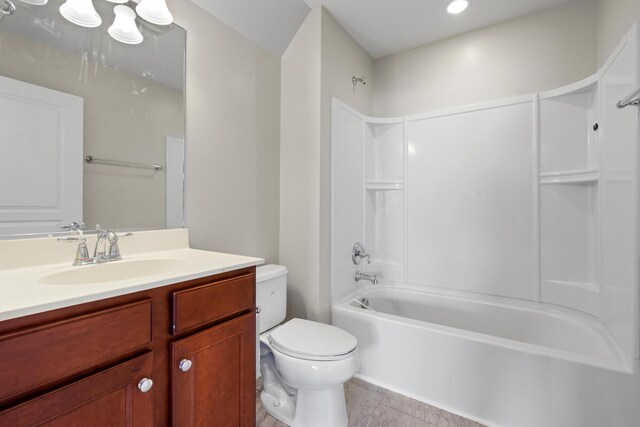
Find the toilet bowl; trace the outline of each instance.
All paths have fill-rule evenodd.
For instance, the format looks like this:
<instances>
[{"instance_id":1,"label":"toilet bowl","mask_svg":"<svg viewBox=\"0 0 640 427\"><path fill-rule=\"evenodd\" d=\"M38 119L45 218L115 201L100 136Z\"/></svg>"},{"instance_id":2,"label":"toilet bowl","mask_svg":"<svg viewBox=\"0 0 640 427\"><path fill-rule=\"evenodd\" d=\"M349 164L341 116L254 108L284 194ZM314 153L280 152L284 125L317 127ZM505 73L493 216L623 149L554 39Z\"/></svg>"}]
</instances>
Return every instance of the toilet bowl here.
<instances>
[{"instance_id":1,"label":"toilet bowl","mask_svg":"<svg viewBox=\"0 0 640 427\"><path fill-rule=\"evenodd\" d=\"M286 295L286 267L268 265L258 268L256 281L257 291L256 301L259 311L260 372L263 378L263 390L260 397L264 409L275 418L291 427L346 427L348 423L343 384L357 372L360 364L356 338L347 332L331 325L300 319L293 319L281 325L285 317Z\"/></svg>"}]
</instances>

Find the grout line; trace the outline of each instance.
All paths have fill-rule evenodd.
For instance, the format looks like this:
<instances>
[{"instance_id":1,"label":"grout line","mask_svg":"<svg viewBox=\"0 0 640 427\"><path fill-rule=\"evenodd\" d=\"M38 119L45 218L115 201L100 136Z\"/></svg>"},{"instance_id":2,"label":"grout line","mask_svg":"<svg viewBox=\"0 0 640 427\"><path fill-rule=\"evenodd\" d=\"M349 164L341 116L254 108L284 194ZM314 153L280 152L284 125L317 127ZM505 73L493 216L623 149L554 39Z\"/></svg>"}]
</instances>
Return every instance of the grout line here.
<instances>
[{"instance_id":1,"label":"grout line","mask_svg":"<svg viewBox=\"0 0 640 427\"><path fill-rule=\"evenodd\" d=\"M397 408L392 407L381 402L379 406L384 406L388 408L401 413L428 425L436 426L441 416L441 413L438 414L435 424L431 423L428 421L401 410Z\"/></svg>"}]
</instances>

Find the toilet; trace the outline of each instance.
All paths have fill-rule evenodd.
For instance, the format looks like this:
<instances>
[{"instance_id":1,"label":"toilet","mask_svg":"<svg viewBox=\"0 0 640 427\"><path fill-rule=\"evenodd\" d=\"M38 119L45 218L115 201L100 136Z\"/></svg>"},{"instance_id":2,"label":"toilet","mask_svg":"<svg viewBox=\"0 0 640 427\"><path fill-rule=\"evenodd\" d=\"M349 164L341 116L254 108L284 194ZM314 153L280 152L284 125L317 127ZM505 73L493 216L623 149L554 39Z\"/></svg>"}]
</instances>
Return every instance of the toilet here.
<instances>
[{"instance_id":1,"label":"toilet","mask_svg":"<svg viewBox=\"0 0 640 427\"><path fill-rule=\"evenodd\" d=\"M263 390L260 397L263 408L276 419L292 427L346 427L348 423L343 384L356 373L360 365L356 338L347 332L334 326L302 319L293 319L283 324L286 314L287 269L283 266L267 265L256 268L256 303L258 310L259 351L258 355L260 370L263 380Z\"/></svg>"}]
</instances>

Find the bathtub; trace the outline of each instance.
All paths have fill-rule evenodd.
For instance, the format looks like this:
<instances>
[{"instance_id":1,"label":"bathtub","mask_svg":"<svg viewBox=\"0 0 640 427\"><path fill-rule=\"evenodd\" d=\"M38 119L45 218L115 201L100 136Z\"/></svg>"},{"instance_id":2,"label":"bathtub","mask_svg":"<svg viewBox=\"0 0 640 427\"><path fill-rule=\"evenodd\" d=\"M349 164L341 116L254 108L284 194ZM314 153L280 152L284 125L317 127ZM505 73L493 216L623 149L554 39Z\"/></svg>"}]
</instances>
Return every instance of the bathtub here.
<instances>
[{"instance_id":1,"label":"bathtub","mask_svg":"<svg viewBox=\"0 0 640 427\"><path fill-rule=\"evenodd\" d=\"M473 297L460 293L413 289L399 286L368 287L332 306L332 323L357 336L361 361L360 378L488 425L505 426L581 426L640 426L640 377L636 360L626 363L616 343L601 323L586 315L557 307L495 297ZM364 297L370 309L359 303Z\"/></svg>"}]
</instances>

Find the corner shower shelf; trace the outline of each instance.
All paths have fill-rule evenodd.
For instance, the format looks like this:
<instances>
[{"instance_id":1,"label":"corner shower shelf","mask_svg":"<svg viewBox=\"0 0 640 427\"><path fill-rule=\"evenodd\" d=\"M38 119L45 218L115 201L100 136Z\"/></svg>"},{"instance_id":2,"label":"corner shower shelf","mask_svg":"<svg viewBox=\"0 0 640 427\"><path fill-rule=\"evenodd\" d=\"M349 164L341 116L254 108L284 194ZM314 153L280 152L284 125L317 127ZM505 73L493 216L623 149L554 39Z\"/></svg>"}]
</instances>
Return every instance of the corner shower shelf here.
<instances>
[{"instance_id":1,"label":"corner shower shelf","mask_svg":"<svg viewBox=\"0 0 640 427\"><path fill-rule=\"evenodd\" d=\"M566 184L597 183L599 180L599 171L596 169L584 169L586 170L569 171L545 173L540 174L540 185L551 184Z\"/></svg>"},{"instance_id":2,"label":"corner shower shelf","mask_svg":"<svg viewBox=\"0 0 640 427\"><path fill-rule=\"evenodd\" d=\"M596 73L580 81L552 90L541 92L539 95L540 100L551 99L569 95L588 93L596 90L598 86L599 73Z\"/></svg>"},{"instance_id":3,"label":"corner shower shelf","mask_svg":"<svg viewBox=\"0 0 640 427\"><path fill-rule=\"evenodd\" d=\"M396 181L381 182L381 181L370 181L366 183L366 190L379 190L383 191L388 190L404 190L404 182Z\"/></svg>"}]
</instances>

